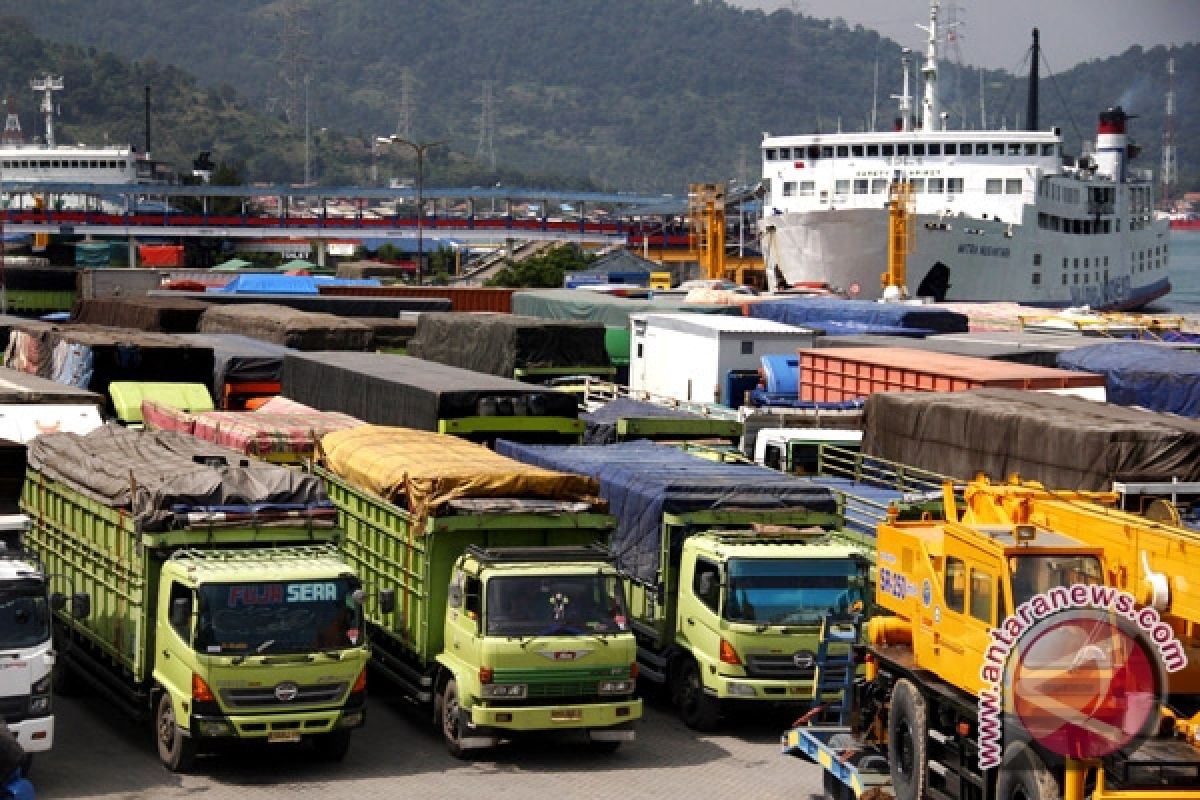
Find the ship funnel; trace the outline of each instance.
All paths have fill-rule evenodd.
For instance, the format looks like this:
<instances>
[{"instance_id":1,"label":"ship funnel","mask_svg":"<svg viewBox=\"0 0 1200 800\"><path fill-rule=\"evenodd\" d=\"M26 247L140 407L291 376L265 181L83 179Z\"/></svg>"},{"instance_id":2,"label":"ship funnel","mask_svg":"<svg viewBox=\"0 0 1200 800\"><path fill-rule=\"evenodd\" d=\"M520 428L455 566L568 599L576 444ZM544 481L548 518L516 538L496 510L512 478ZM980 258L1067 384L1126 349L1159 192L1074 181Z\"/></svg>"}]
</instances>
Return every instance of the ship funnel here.
<instances>
[{"instance_id":1,"label":"ship funnel","mask_svg":"<svg viewBox=\"0 0 1200 800\"><path fill-rule=\"evenodd\" d=\"M1100 113L1095 148L1095 159L1098 172L1111 176L1118 181L1124 181L1127 156L1126 122L1135 116L1126 114L1120 106L1108 108Z\"/></svg>"}]
</instances>

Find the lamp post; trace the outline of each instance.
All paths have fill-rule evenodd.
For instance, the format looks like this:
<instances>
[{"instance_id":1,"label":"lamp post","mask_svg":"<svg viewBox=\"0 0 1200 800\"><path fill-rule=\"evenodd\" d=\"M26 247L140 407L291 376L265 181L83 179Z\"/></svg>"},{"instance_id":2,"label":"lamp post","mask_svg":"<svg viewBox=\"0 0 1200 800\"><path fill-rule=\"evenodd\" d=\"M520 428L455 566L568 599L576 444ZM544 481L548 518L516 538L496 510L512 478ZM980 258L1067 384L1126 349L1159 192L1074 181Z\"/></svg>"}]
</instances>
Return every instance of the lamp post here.
<instances>
[{"instance_id":1,"label":"lamp post","mask_svg":"<svg viewBox=\"0 0 1200 800\"><path fill-rule=\"evenodd\" d=\"M417 242L416 281L419 286L423 283L423 165L425 153L433 148L448 143L444 140L416 143L393 134L387 137L379 137L376 141L394 143L404 145L412 149L416 157L416 194L417 216Z\"/></svg>"}]
</instances>

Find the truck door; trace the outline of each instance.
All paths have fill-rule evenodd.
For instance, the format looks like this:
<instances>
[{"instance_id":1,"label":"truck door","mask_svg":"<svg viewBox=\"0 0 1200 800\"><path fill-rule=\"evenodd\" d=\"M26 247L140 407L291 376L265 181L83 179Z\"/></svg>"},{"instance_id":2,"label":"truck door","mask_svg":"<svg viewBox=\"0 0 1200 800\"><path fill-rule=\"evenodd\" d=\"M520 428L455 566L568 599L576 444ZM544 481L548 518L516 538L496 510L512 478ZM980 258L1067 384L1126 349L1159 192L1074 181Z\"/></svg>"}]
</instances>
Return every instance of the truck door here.
<instances>
[{"instance_id":1,"label":"truck door","mask_svg":"<svg viewBox=\"0 0 1200 800\"><path fill-rule=\"evenodd\" d=\"M990 640L990 631L997 623L998 588L1001 575L1000 565L986 554L969 547L952 553L948 550L945 561L943 593L945 608L941 610L941 620L937 620L938 612L935 608L935 617L933 650L935 654L942 657L942 664L962 664L962 672L957 681L959 685L968 686L978 682L978 670Z\"/></svg>"},{"instance_id":2,"label":"truck door","mask_svg":"<svg viewBox=\"0 0 1200 800\"><path fill-rule=\"evenodd\" d=\"M682 639L690 644L694 653L701 662L715 663L720 651L719 617L721 590L721 571L717 563L698 556L694 562L691 579L687 586L688 602L680 604L678 628ZM685 562L684 576L688 572Z\"/></svg>"},{"instance_id":3,"label":"truck door","mask_svg":"<svg viewBox=\"0 0 1200 800\"><path fill-rule=\"evenodd\" d=\"M159 605L159 619L157 623L156 650L154 656L154 675L176 698L191 697L193 664L192 650L193 630L196 608L196 595L192 588L177 581L172 581L160 589L162 596Z\"/></svg>"}]
</instances>

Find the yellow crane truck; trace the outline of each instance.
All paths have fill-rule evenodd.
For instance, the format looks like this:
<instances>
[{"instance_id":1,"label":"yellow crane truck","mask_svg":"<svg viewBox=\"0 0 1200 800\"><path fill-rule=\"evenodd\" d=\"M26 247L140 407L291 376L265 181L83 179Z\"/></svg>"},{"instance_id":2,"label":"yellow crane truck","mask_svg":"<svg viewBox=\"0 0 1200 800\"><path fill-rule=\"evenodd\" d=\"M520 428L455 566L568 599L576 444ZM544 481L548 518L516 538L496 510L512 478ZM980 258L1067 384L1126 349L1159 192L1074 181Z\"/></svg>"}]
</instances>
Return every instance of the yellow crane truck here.
<instances>
[{"instance_id":1,"label":"yellow crane truck","mask_svg":"<svg viewBox=\"0 0 1200 800\"><path fill-rule=\"evenodd\" d=\"M946 485L946 518L900 521L895 513L877 527L877 614L867 625L866 673L853 690L851 725L838 727L800 724L783 734L783 751L812 759L824 768L825 791L833 798L1011 800L1197 800L1200 796L1200 751L1155 703L1165 700L1168 670L1172 687L1184 659L1183 650L1144 591L1125 593L1119 571L1130 572L1129 547L1096 535L1095 519L1072 529L1062 518L1035 514L1000 514L1003 504L968 491L967 510L958 514L952 485ZM1103 727L1112 710L1116 655L1128 656L1134 649L1160 658L1144 658L1154 688L1124 694L1115 727ZM1121 636L1126 619L1152 617L1155 635L1131 646ZM1122 746L1092 754L1079 742L1123 742ZM1103 628L1108 634L1079 642L1071 634ZM1064 708L1085 711L1070 725L1057 715ZM1110 690L1089 706L1098 686ZM1078 739L1055 739L1064 730Z\"/></svg>"}]
</instances>

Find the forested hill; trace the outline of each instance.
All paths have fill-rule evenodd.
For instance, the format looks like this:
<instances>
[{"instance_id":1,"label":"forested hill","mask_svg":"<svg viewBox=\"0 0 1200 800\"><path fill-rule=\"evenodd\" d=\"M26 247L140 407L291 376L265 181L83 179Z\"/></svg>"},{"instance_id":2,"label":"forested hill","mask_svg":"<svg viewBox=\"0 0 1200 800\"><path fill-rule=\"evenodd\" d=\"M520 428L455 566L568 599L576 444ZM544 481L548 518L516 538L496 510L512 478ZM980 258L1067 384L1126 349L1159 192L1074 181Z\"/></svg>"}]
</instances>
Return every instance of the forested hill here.
<instances>
[{"instance_id":1,"label":"forested hill","mask_svg":"<svg viewBox=\"0 0 1200 800\"><path fill-rule=\"evenodd\" d=\"M451 152L432 165L432 173L503 182L505 170L534 174L559 183L627 190L681 192L689 181L754 180L758 173L758 143L764 130L776 133L865 129L877 94L879 129L888 127L900 81L900 45L869 30L784 12L745 11L716 0L441 0L433 4L416 0L92 0L6 0L3 11L23 17L39 36L96 49L92 62L108 63L104 50L134 61L135 84L116 91L139 96L124 107L103 109L106 118L140 118L140 81L170 75L213 108L255 110L274 118L254 123L287 139L251 135L238 139L188 119L186 104L156 124L163 134L210 144L218 158L234 152L256 179L296 178L300 155L306 77L310 125L321 133L319 179L328 183L343 165L331 155L367 157L362 143L399 130L413 140L448 140ZM1165 104L1167 51L1137 48L1054 75L1054 42L1044 39L1041 126L1060 125L1077 153L1079 138L1092 139L1097 112L1119 102L1138 117L1131 132L1144 148L1143 166L1158 167ZM979 125L981 85L989 122L1017 127L1026 108L1023 77L945 66L941 84L952 127ZM1200 46L1191 43L1176 52L1177 140L1181 178L1200 184ZM48 65L0 52L4 90L28 96L27 79ZM1013 64L1019 64L1029 42L1013 41ZM189 71L195 81L165 67L168 63Z\"/></svg>"}]
</instances>

